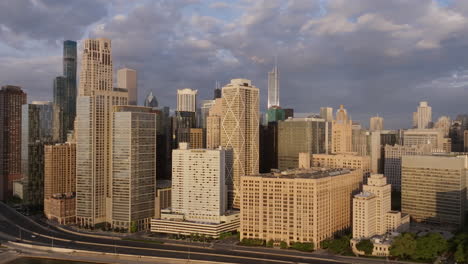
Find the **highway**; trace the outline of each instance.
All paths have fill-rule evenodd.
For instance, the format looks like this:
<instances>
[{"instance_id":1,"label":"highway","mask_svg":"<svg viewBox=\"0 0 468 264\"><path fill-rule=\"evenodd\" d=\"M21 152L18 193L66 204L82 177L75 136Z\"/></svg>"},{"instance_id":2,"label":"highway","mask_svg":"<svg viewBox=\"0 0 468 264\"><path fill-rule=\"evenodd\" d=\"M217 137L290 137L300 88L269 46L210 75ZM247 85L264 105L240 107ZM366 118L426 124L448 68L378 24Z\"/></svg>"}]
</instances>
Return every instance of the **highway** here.
<instances>
[{"instance_id":1,"label":"highway","mask_svg":"<svg viewBox=\"0 0 468 264\"><path fill-rule=\"evenodd\" d=\"M20 214L3 203L0 203L0 232L14 238L19 242L21 240L26 243L45 246L49 246L81 250L87 250L91 251L133 255L138 256L151 256L180 259L203 260L217 262L242 263L263 263L267 264L286 263L342 264L343 263L385 263L381 260L361 259L344 259L339 256L332 256L308 255L298 252L290 251L273 253L268 251L262 250L257 251L256 249L240 250L232 248L206 248L197 246L158 244L140 242L105 238L97 238L77 235L65 232L43 223L34 222L30 219Z\"/></svg>"}]
</instances>

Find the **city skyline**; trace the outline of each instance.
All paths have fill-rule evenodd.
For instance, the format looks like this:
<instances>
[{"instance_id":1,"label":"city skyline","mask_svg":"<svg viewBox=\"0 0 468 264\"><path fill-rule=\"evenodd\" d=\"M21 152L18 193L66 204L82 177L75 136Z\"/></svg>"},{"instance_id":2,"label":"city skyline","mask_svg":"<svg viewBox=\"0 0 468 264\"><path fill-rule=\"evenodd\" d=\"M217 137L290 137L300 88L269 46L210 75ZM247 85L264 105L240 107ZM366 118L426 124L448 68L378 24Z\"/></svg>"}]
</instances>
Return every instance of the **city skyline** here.
<instances>
[{"instance_id":1,"label":"city skyline","mask_svg":"<svg viewBox=\"0 0 468 264\"><path fill-rule=\"evenodd\" d=\"M417 3L378 3L374 1L362 1L357 9L344 2L330 1L297 2L267 1L254 4L240 1L228 2L201 1L195 5L188 1L148 2L133 4L120 1L101 2L87 1L76 7L78 12L60 14L54 13L65 8L67 4L59 3L53 8L45 1L15 3L2 6L2 24L10 30L0 38L0 64L5 70L0 75L1 83L21 86L29 95L29 100L51 100L52 78L61 74L60 64L63 39L77 40L81 53L82 40L88 37L108 37L114 41L116 62L115 69L128 67L139 71L139 102L152 90L162 104L174 108L176 90L186 87L199 90L201 99L211 98L216 81L226 84L233 78L251 79L261 90L261 110L265 111L267 100L267 72L271 70L276 53L281 64L282 106L295 108L297 113L318 112L321 106L338 106L346 98L352 119L367 125L369 117L378 113L384 117L388 128L411 127L411 112L419 101L428 101L434 109L434 118L444 115L455 116L463 105L463 99L466 95L466 60L462 51L467 46L466 33L468 5L462 1L422 1ZM56 21L43 18L43 23L31 26L27 20L15 20L15 10L26 4L22 17L50 17L67 15L71 18L58 29ZM173 35L180 25L188 28L184 37ZM153 26L146 29L140 22L140 17L147 17ZM242 39L241 45L233 44L232 38ZM364 37L370 43L365 45L358 40ZM264 28L263 34L258 34L258 28ZM74 13L87 13L83 18ZM173 38L175 42L170 44L166 39ZM402 13L393 10L408 10ZM129 38L126 32L133 32ZM331 40L335 45L327 45Z\"/></svg>"}]
</instances>

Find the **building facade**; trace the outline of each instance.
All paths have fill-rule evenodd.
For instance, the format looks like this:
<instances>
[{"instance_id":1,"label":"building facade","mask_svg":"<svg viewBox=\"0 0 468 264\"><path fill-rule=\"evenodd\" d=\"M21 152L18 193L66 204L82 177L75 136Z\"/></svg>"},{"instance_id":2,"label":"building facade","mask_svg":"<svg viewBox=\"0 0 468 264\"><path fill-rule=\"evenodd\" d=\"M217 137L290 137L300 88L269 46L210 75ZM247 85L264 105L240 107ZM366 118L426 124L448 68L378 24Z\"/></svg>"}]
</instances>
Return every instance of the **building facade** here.
<instances>
[{"instance_id":1,"label":"building facade","mask_svg":"<svg viewBox=\"0 0 468 264\"><path fill-rule=\"evenodd\" d=\"M267 107L268 109L275 106L278 107L280 106L279 95L279 90L280 86L279 79L279 73L277 65L276 64L272 71L268 73L268 102Z\"/></svg>"},{"instance_id":2,"label":"building facade","mask_svg":"<svg viewBox=\"0 0 468 264\"><path fill-rule=\"evenodd\" d=\"M22 126L21 121L22 105L26 103L26 93L24 93L20 87L8 85L2 87L0 90L0 200L7 200L13 196L13 181L21 179L21 142Z\"/></svg>"},{"instance_id":3,"label":"building facade","mask_svg":"<svg viewBox=\"0 0 468 264\"><path fill-rule=\"evenodd\" d=\"M360 156L355 154L349 153L351 154L314 154L310 156L311 164L312 167L335 168L346 168L361 171L362 175L362 180L365 182L370 175L371 168L370 167L370 156ZM302 153L302 159L308 159L307 154ZM306 166L299 166L302 167Z\"/></svg>"},{"instance_id":4,"label":"building facade","mask_svg":"<svg viewBox=\"0 0 468 264\"><path fill-rule=\"evenodd\" d=\"M285 242L289 245L294 242L309 243L314 243L316 247L320 247L320 242L350 229L352 220L351 216L352 196L358 192L362 181L360 172L347 169L330 169L312 168L310 169L298 169L274 173L246 176L242 177L241 223L240 230L240 239L259 239L267 241L271 240L276 243Z\"/></svg>"},{"instance_id":5,"label":"building facade","mask_svg":"<svg viewBox=\"0 0 468 264\"><path fill-rule=\"evenodd\" d=\"M76 212L77 224L81 226L93 226L97 224L111 221L111 192L112 126L112 113L114 105L127 105L128 93L125 89L113 88L113 72L111 50L111 40L102 38L100 39L88 39L84 40L84 46L80 77L80 86L77 104L76 140L77 144L77 172L76 195Z\"/></svg>"},{"instance_id":6,"label":"building facade","mask_svg":"<svg viewBox=\"0 0 468 264\"><path fill-rule=\"evenodd\" d=\"M257 174L259 170L259 134L260 114L259 110L260 92L258 88L252 85L251 81L246 79L233 79L231 82L222 88L221 141L221 146L233 149L233 170L232 179L228 179L229 191L229 203L235 208L239 208L240 204L240 176Z\"/></svg>"},{"instance_id":7,"label":"building facade","mask_svg":"<svg viewBox=\"0 0 468 264\"><path fill-rule=\"evenodd\" d=\"M321 107L320 110L320 117L324 119L328 122L332 122L333 120L333 108L331 107Z\"/></svg>"},{"instance_id":8,"label":"building facade","mask_svg":"<svg viewBox=\"0 0 468 264\"><path fill-rule=\"evenodd\" d=\"M197 106L197 95L198 91L189 88L186 88L182 89L178 89L177 92L177 111L186 112L196 112Z\"/></svg>"},{"instance_id":9,"label":"building facade","mask_svg":"<svg viewBox=\"0 0 468 264\"><path fill-rule=\"evenodd\" d=\"M384 128L384 121L383 117L375 116L370 118L370 125L369 129L371 132L376 131L383 130Z\"/></svg>"},{"instance_id":10,"label":"building facade","mask_svg":"<svg viewBox=\"0 0 468 264\"><path fill-rule=\"evenodd\" d=\"M427 129L432 127L432 107L430 107L426 101L421 101L423 102L420 102L416 112L417 114L417 128L420 129Z\"/></svg>"},{"instance_id":11,"label":"building facade","mask_svg":"<svg viewBox=\"0 0 468 264\"><path fill-rule=\"evenodd\" d=\"M410 215L413 221L420 223L425 223L433 225L437 225L443 228L451 228L456 229L463 225L467 208L467 171L468 157L465 155L458 156L449 154L444 155L439 154L437 155L413 156L403 156L402 161L402 198L401 202L402 208L402 212Z\"/></svg>"},{"instance_id":12,"label":"building facade","mask_svg":"<svg viewBox=\"0 0 468 264\"><path fill-rule=\"evenodd\" d=\"M352 152L352 120L349 119L346 109L344 109L343 105L340 105L340 109L337 110L335 119L332 126L332 153L347 153Z\"/></svg>"},{"instance_id":13,"label":"building facade","mask_svg":"<svg viewBox=\"0 0 468 264\"><path fill-rule=\"evenodd\" d=\"M138 105L138 96L137 75L137 71L133 69L126 68L122 68L117 71L117 87L120 88L126 89L128 92L128 104L131 105Z\"/></svg>"},{"instance_id":14,"label":"building facade","mask_svg":"<svg viewBox=\"0 0 468 264\"><path fill-rule=\"evenodd\" d=\"M444 132L438 129L412 129L404 131L404 146L415 146L425 144L431 144L434 151L443 152L451 152L451 143L449 138L444 138Z\"/></svg>"}]
</instances>

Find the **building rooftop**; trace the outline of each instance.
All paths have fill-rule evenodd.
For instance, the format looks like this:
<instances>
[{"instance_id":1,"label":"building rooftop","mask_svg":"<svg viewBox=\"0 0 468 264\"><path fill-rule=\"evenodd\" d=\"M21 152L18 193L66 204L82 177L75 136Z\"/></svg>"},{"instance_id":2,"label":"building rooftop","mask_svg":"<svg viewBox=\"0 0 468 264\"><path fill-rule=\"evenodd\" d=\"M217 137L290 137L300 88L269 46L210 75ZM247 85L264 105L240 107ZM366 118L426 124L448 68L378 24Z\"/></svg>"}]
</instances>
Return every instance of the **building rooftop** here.
<instances>
[{"instance_id":1,"label":"building rooftop","mask_svg":"<svg viewBox=\"0 0 468 264\"><path fill-rule=\"evenodd\" d=\"M370 198L376 196L372 193L363 191L363 192L360 193L355 195L354 197L357 198Z\"/></svg>"},{"instance_id":2,"label":"building rooftop","mask_svg":"<svg viewBox=\"0 0 468 264\"><path fill-rule=\"evenodd\" d=\"M268 173L264 173L256 175L249 175L249 176L269 178L298 178L313 179L317 179L342 175L350 173L354 169L336 168L326 168L314 167L312 168L302 168L292 169L281 171L275 171Z\"/></svg>"}]
</instances>

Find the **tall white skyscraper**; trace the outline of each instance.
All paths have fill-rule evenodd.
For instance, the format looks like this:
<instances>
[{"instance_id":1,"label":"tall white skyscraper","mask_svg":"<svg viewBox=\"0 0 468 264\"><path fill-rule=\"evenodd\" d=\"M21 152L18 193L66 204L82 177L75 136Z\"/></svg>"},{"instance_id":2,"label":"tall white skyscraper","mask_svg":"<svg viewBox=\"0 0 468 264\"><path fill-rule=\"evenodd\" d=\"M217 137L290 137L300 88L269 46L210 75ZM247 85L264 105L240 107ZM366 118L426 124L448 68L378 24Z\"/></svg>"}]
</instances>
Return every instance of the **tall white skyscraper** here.
<instances>
[{"instance_id":1,"label":"tall white skyscraper","mask_svg":"<svg viewBox=\"0 0 468 264\"><path fill-rule=\"evenodd\" d=\"M111 189L112 129L112 114L114 105L126 105L128 100L128 93L126 89L118 88L113 88L113 75L111 51L111 43L109 39L99 38L101 39L85 39L81 63L79 95L77 100L76 133L77 137L76 158L77 169L76 174L76 218L79 226L93 226L99 223L111 221Z\"/></svg>"},{"instance_id":2,"label":"tall white skyscraper","mask_svg":"<svg viewBox=\"0 0 468 264\"><path fill-rule=\"evenodd\" d=\"M232 148L234 153L233 174L232 179L228 179L228 183L232 188L230 191L229 202L232 203L234 208L239 208L240 198L240 178L245 175L251 175L259 173L259 125L260 121L259 104L260 92L258 88L254 86L250 80L244 79L233 79L231 82L222 88L222 104L221 127L221 146L228 148Z\"/></svg>"},{"instance_id":3,"label":"tall white skyscraper","mask_svg":"<svg viewBox=\"0 0 468 264\"><path fill-rule=\"evenodd\" d=\"M425 101L421 101L423 102L420 102L418 107L417 110L417 127L418 129L422 129L431 128L432 124L432 108L427 104L429 103Z\"/></svg>"},{"instance_id":4,"label":"tall white skyscraper","mask_svg":"<svg viewBox=\"0 0 468 264\"><path fill-rule=\"evenodd\" d=\"M198 91L189 88L186 88L182 89L178 89L177 92L177 111L192 112L196 112L197 104L197 95Z\"/></svg>"},{"instance_id":5,"label":"tall white skyscraper","mask_svg":"<svg viewBox=\"0 0 468 264\"><path fill-rule=\"evenodd\" d=\"M279 97L279 73L277 65L276 64L272 71L268 73L268 108L275 106L280 106Z\"/></svg>"},{"instance_id":6,"label":"tall white skyscraper","mask_svg":"<svg viewBox=\"0 0 468 264\"><path fill-rule=\"evenodd\" d=\"M138 99L137 78L137 74L136 70L131 69L127 68L122 68L124 69L119 69L117 73L117 87L119 88L123 88L128 90L128 104L131 105L138 105Z\"/></svg>"}]
</instances>

